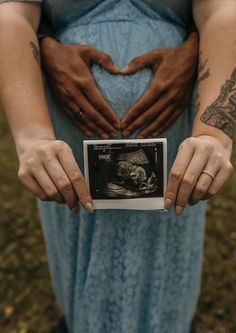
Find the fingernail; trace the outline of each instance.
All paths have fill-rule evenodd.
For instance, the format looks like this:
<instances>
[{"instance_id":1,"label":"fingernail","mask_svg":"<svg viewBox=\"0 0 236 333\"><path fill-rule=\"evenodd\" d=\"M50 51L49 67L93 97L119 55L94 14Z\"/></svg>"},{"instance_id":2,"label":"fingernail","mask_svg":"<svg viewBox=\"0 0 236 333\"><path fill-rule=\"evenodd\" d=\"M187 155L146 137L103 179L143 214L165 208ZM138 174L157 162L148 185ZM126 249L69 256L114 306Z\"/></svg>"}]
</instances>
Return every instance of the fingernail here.
<instances>
[{"instance_id":1,"label":"fingernail","mask_svg":"<svg viewBox=\"0 0 236 333\"><path fill-rule=\"evenodd\" d=\"M71 210L74 214L78 214L80 210L80 209L79 205L76 206L71 209Z\"/></svg>"},{"instance_id":2,"label":"fingernail","mask_svg":"<svg viewBox=\"0 0 236 333\"><path fill-rule=\"evenodd\" d=\"M169 209L170 209L173 204L173 201L170 199L165 199L164 204L164 208L168 210Z\"/></svg>"},{"instance_id":3,"label":"fingernail","mask_svg":"<svg viewBox=\"0 0 236 333\"><path fill-rule=\"evenodd\" d=\"M95 210L94 209L93 205L89 202L85 203L84 206L85 210L89 213L91 213Z\"/></svg>"},{"instance_id":4,"label":"fingernail","mask_svg":"<svg viewBox=\"0 0 236 333\"><path fill-rule=\"evenodd\" d=\"M176 215L180 215L183 211L185 209L181 206L178 206L178 204L175 209L175 210Z\"/></svg>"}]
</instances>

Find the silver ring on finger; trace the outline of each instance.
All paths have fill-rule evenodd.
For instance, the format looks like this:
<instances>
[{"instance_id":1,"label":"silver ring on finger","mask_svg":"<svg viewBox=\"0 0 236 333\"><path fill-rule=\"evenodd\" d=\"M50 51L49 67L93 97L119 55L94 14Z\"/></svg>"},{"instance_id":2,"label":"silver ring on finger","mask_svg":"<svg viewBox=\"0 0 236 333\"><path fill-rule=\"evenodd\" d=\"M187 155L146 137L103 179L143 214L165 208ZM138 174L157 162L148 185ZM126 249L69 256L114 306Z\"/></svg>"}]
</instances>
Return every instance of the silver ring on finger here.
<instances>
[{"instance_id":1,"label":"silver ring on finger","mask_svg":"<svg viewBox=\"0 0 236 333\"><path fill-rule=\"evenodd\" d=\"M80 110L74 113L74 118L75 116L76 120L80 121L84 116L84 112L80 109L78 109Z\"/></svg>"},{"instance_id":2,"label":"silver ring on finger","mask_svg":"<svg viewBox=\"0 0 236 333\"><path fill-rule=\"evenodd\" d=\"M200 172L206 174L211 177L212 181L216 180L215 179L215 176L210 172L206 170L202 170L204 171Z\"/></svg>"}]
</instances>

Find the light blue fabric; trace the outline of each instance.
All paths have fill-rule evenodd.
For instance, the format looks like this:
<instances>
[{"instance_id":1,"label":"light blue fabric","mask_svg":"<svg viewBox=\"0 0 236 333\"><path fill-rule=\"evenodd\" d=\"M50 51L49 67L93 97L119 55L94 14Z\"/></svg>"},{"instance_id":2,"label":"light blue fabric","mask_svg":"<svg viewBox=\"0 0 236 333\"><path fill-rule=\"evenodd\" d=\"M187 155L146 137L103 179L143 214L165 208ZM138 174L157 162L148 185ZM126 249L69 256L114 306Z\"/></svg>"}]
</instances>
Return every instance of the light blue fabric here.
<instances>
[{"instance_id":1,"label":"light blue fabric","mask_svg":"<svg viewBox=\"0 0 236 333\"><path fill-rule=\"evenodd\" d=\"M62 206L52 202L38 202L46 241L51 274L58 302L65 314L70 333L187 333L195 307L199 291L204 227L204 204L186 208L182 216L177 218L172 210L168 212L124 211L96 211L92 216L83 211L77 215L73 215L66 206ZM191 1L185 0L134 1L94 0L46 0L44 4L44 12L52 23L61 42L90 44L111 55L117 65L122 66L126 64L134 57L142 54L154 48L173 47L182 43L186 36L186 25L190 14ZM145 69L134 75L127 77L110 75L98 66L93 66L92 71L101 91L114 110L121 116L147 88L152 76L149 69ZM57 137L67 142L72 148L79 166L83 169L82 143L85 138L54 102L46 87L49 108ZM178 146L191 132L191 124L194 111L192 106L163 135L168 138L168 168L172 165Z\"/></svg>"}]
</instances>

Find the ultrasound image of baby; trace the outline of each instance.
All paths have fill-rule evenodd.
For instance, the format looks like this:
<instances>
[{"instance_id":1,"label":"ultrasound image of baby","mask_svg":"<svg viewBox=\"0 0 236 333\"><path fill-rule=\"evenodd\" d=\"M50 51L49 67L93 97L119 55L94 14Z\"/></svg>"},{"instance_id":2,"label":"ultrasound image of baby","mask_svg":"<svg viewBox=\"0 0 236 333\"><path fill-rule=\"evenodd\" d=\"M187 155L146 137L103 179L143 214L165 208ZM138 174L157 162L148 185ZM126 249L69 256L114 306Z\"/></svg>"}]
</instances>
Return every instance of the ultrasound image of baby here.
<instances>
[{"instance_id":1,"label":"ultrasound image of baby","mask_svg":"<svg viewBox=\"0 0 236 333\"><path fill-rule=\"evenodd\" d=\"M117 157L112 162L110 166L112 173L109 172L110 176L104 189L103 188L103 193L107 196L113 198L122 197L131 198L135 198L139 197L144 196L157 190L157 178L150 163L147 158L143 149L139 149L132 152L119 153Z\"/></svg>"}]
</instances>

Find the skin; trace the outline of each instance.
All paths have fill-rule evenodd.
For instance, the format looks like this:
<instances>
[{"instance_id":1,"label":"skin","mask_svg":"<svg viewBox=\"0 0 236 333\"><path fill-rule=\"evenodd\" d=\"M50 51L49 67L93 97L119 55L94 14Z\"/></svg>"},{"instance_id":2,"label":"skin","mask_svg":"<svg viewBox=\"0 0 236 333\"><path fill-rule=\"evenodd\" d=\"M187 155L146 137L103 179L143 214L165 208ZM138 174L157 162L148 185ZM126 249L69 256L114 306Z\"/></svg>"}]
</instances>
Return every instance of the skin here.
<instances>
[{"instance_id":1,"label":"skin","mask_svg":"<svg viewBox=\"0 0 236 333\"><path fill-rule=\"evenodd\" d=\"M187 139L181 144L175 160L170 172L165 197L165 204L167 209L174 205L177 214L182 213L187 203L194 204L209 198L218 192L232 172L233 168L230 159L232 148L232 128L234 128L235 122L234 112L229 115L229 108L224 106L231 104L232 108L230 110L235 111L232 103L233 89L235 85L234 79L236 50L235 24L236 20L236 0L230 0L222 2L217 0L195 0L193 3L193 12L196 25L200 35L200 51L201 63L204 66L199 66L198 87L198 111L195 117L193 129L192 133L192 137ZM220 118L220 123L226 123L226 118L230 126L226 127L219 126L219 122L211 120L209 123L209 109L214 110L214 115ZM209 175L202 173L203 169L209 172L214 176L213 180ZM231 89L225 90L225 86L231 86ZM222 102L222 89L224 92L224 98Z\"/></svg>"},{"instance_id":2,"label":"skin","mask_svg":"<svg viewBox=\"0 0 236 333\"><path fill-rule=\"evenodd\" d=\"M86 187L85 182L79 167L76 162L71 149L68 144L55 138L45 99L43 83L38 59L39 49L36 32L40 18L40 5L31 3L19 3L9 2L0 5L0 88L1 100L11 128L15 142L19 163L19 169L18 176L27 189L37 197L42 200L54 201L58 203L66 203L73 212L77 214L80 202L88 212L93 212L92 199ZM18 53L19 49L23 51Z\"/></svg>"},{"instance_id":3,"label":"skin","mask_svg":"<svg viewBox=\"0 0 236 333\"><path fill-rule=\"evenodd\" d=\"M135 130L142 128L137 137L142 138L159 135L170 126L186 109L190 102L192 94L193 82L195 78L198 58L198 32L192 32L184 44L176 48L155 50L132 60L128 66L120 70L113 64L111 58L102 52L87 45L67 45L61 44L51 37L44 38L40 44L44 70L51 83L51 87L56 101L69 116L74 124L86 135L90 136L93 132L103 139L116 136L115 128L123 127L123 137L127 137ZM108 71L113 74L131 75L146 67L151 67L153 71L153 81L143 96L133 105L124 118L120 120L111 109L99 91L90 72L89 66L92 62L99 63ZM91 116L90 109L81 104L82 95L86 96L87 103L93 106L95 117ZM85 119L76 120L75 114L81 106L86 115ZM96 126L90 119L95 120ZM83 86L78 83L83 81ZM107 123L103 122L106 117ZM113 125L112 130L109 124Z\"/></svg>"},{"instance_id":4,"label":"skin","mask_svg":"<svg viewBox=\"0 0 236 333\"><path fill-rule=\"evenodd\" d=\"M19 177L25 185L35 196L45 200L53 200L57 202L66 202L72 211L77 211L79 201L89 213L93 211L92 199L85 185L84 179L68 144L55 138L45 99L44 90L40 68L35 56L37 52L33 51L31 41L38 48L36 33L40 17L40 8L39 4L7 2L0 5L0 88L1 100L12 131L20 164L19 169ZM200 36L200 48L203 58L208 59L210 76L199 84L198 91L199 109L195 117L192 136L182 143L170 172L165 199L166 209L175 204L175 210L177 214L181 213L188 202L195 203L216 193L232 172L230 158L232 147L232 140L227 133L215 123L204 121L208 108L213 106L223 121L228 115L226 109L223 114L218 111L219 95L227 80L231 80L235 68L236 48L236 38L234 30L236 20L235 7L235 0L225 0L223 4L221 0L195 0L193 4L194 17ZM201 173L205 169L215 175L214 181L208 175ZM226 102L231 102L229 93L227 93Z\"/></svg>"},{"instance_id":5,"label":"skin","mask_svg":"<svg viewBox=\"0 0 236 333\"><path fill-rule=\"evenodd\" d=\"M123 136L128 137L134 131L140 129L137 136L139 138L146 138L159 135L172 125L176 120L186 109L189 106L192 94L194 80L196 76L196 72L198 59L198 33L191 33L186 42L179 47L167 49L155 49L145 54L135 58L124 68L121 71L122 74L127 75L133 74L144 68L150 67L153 72L153 79L148 89L140 99L130 108L125 116L122 120Z\"/></svg>"},{"instance_id":6,"label":"skin","mask_svg":"<svg viewBox=\"0 0 236 333\"><path fill-rule=\"evenodd\" d=\"M120 127L120 120L105 100L97 87L94 79L90 71L90 64L95 63L99 64L111 74L119 74L119 68L114 65L110 56L99 50L89 45L68 45L58 43L55 39L46 37L41 41L42 65L45 72L50 83L51 90L59 106L67 113L74 123L85 135L90 136L94 133L104 140L110 137L116 137L118 133L117 131ZM84 113L82 119L77 119L76 115L81 109Z\"/></svg>"}]
</instances>

